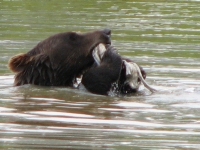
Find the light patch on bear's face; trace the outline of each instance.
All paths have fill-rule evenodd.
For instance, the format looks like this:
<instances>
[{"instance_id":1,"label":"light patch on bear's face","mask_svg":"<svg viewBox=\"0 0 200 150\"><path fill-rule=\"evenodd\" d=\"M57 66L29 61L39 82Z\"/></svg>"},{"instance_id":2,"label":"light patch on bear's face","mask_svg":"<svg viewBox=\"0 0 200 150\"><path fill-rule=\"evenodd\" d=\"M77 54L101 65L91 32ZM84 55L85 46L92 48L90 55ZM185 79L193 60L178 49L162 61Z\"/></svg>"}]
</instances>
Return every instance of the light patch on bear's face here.
<instances>
[{"instance_id":1,"label":"light patch on bear's face","mask_svg":"<svg viewBox=\"0 0 200 150\"><path fill-rule=\"evenodd\" d=\"M94 59L98 66L100 65L101 61L101 60L103 57L106 50L106 48L104 44L101 43L95 47L92 54Z\"/></svg>"},{"instance_id":2,"label":"light patch on bear's face","mask_svg":"<svg viewBox=\"0 0 200 150\"><path fill-rule=\"evenodd\" d=\"M130 85L130 87L134 89L138 89L141 83L142 82L144 86L152 92L154 92L157 90L153 88L144 80L144 79L141 73L141 71L139 67L136 63L132 62L128 62L124 60L124 62L126 69L126 79L125 83ZM140 79L140 81L137 80Z\"/></svg>"},{"instance_id":3,"label":"light patch on bear's face","mask_svg":"<svg viewBox=\"0 0 200 150\"><path fill-rule=\"evenodd\" d=\"M130 62L125 61L127 60L123 60L124 64L126 68L126 79L125 84L127 84L133 89L138 89L140 85L141 82L138 82L138 77L139 79L138 72L138 71L136 67Z\"/></svg>"}]
</instances>

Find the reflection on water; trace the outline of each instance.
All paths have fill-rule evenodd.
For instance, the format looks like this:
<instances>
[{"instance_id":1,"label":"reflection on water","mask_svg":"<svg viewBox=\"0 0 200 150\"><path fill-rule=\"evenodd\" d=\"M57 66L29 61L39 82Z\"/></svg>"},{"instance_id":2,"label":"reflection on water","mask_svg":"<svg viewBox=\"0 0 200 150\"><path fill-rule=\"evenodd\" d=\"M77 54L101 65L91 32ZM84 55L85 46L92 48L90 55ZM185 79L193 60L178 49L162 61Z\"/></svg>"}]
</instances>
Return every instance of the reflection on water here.
<instances>
[{"instance_id":1,"label":"reflection on water","mask_svg":"<svg viewBox=\"0 0 200 150\"><path fill-rule=\"evenodd\" d=\"M87 2L80 0L75 1L69 0L51 1L9 0L4 0L0 2L0 54L0 149L42 149L152 149L200 149L200 119L199 115L200 111L200 81L199 77L200 73L200 55L199 51L200 47L199 12L200 2L193 0L189 1L167 2L157 0L153 2L144 0L142 1L96 1L88 0ZM144 67L147 72L147 82L159 91L153 94L142 87L139 93L122 97L109 97L96 95L69 88L53 87L42 87L30 85L26 85L19 87L12 87L14 75L7 68L7 63L10 57L19 53L25 52L32 48L38 42L52 34L67 31L78 31L82 32L111 27L113 44L118 50L121 55L128 57Z\"/></svg>"}]
</instances>

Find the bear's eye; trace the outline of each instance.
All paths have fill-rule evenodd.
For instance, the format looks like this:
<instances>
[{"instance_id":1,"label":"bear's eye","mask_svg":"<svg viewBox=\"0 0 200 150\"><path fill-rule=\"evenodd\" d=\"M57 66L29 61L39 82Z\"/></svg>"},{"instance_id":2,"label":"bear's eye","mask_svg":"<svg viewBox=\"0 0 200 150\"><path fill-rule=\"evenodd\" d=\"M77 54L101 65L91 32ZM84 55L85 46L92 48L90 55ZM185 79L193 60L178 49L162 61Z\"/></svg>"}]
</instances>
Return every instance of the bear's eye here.
<instances>
[{"instance_id":1,"label":"bear's eye","mask_svg":"<svg viewBox=\"0 0 200 150\"><path fill-rule=\"evenodd\" d=\"M77 39L78 35L77 33L72 32L71 34L70 32L69 38L71 41L75 41Z\"/></svg>"}]
</instances>

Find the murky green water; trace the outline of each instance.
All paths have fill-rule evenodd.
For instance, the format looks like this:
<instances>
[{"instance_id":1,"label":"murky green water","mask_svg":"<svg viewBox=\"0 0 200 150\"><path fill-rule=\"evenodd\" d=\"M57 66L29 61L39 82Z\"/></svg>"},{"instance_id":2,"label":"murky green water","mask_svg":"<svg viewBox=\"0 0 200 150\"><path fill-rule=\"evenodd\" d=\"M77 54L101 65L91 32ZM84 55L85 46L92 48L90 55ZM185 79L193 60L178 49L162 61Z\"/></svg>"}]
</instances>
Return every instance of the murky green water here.
<instances>
[{"instance_id":1,"label":"murky green water","mask_svg":"<svg viewBox=\"0 0 200 150\"><path fill-rule=\"evenodd\" d=\"M150 1L146 0L129 1L111 0L102 1L89 0L85 1L81 0L51 0L47 1L15 0L1 0L0 3L0 149L32 150L75 149L107 149L111 150L116 149L120 150L137 149L200 149L200 54L200 1L196 0L165 1L161 0ZM147 79L148 83L159 90L159 92L152 94L147 90L142 88L139 94L122 97L108 97L95 95L68 88L41 87L29 85L18 87L12 87L14 74L7 69L7 63L10 57L19 53L26 52L43 39L55 33L67 31L79 31L83 32L106 28L112 29L112 44L117 48L121 55L128 57L144 67L148 74Z\"/></svg>"}]
</instances>

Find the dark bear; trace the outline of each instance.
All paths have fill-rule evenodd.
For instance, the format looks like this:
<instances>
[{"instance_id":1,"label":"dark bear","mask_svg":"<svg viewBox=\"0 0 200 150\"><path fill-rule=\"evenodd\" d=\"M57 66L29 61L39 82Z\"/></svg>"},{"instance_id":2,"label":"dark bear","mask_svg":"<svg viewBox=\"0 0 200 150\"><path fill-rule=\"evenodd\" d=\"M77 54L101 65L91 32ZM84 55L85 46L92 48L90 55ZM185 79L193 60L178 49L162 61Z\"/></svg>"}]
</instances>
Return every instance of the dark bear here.
<instances>
[{"instance_id":1,"label":"dark bear","mask_svg":"<svg viewBox=\"0 0 200 150\"><path fill-rule=\"evenodd\" d=\"M93 93L98 94L105 95L109 95L109 92L112 91L116 92L116 94L125 94L137 92L140 82L140 78L136 75L133 74L137 74L137 71L132 71L132 61L121 57L112 46L105 47L100 45L100 46L95 48L93 52L93 56L95 60L95 62L91 68L86 72L83 75L81 83L82 83L87 90ZM142 77L142 78L146 78L146 74L144 70L140 67L139 68L139 72L141 73ZM136 79L133 78L136 77Z\"/></svg>"},{"instance_id":2,"label":"dark bear","mask_svg":"<svg viewBox=\"0 0 200 150\"><path fill-rule=\"evenodd\" d=\"M112 84L118 80L120 76L122 65L122 61L121 56L116 53L113 47L108 47L106 51L104 53L103 51L102 58L100 55L99 59L101 60L96 60L96 61L92 67L85 73L83 75L81 83L84 85L87 90L93 93L98 94L107 95L109 90L111 89Z\"/></svg>"},{"instance_id":3,"label":"dark bear","mask_svg":"<svg viewBox=\"0 0 200 150\"><path fill-rule=\"evenodd\" d=\"M110 39L111 31L112 30L106 29L100 30L86 33L82 33L71 32L59 33L48 38L44 40L39 43L32 49L28 52L24 54L17 55L10 59L9 63L9 67L12 71L17 73L15 77L14 85L17 86L25 84L31 84L47 86L73 86L73 80L85 70L93 64L94 60L92 54L93 49L100 43L109 44L111 43Z\"/></svg>"}]
</instances>

